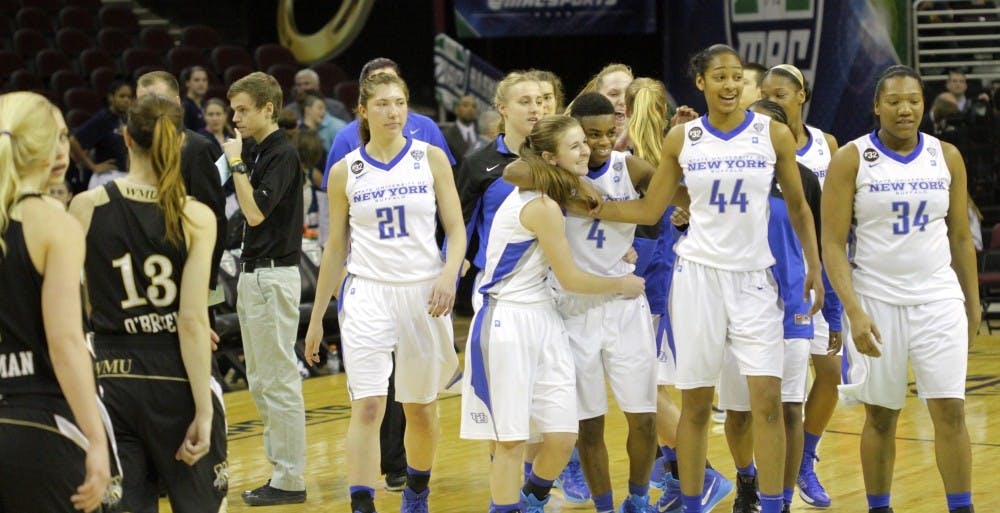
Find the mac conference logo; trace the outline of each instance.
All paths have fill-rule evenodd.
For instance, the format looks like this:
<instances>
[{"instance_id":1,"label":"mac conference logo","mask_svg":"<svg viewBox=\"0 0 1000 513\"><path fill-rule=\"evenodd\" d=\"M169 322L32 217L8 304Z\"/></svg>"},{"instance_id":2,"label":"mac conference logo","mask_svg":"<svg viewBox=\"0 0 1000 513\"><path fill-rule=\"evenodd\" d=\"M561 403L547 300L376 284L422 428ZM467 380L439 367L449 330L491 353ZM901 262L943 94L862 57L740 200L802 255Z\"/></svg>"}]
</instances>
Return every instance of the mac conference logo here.
<instances>
[{"instance_id":1,"label":"mac conference logo","mask_svg":"<svg viewBox=\"0 0 1000 513\"><path fill-rule=\"evenodd\" d=\"M793 64L801 70L807 81L813 84L817 65L824 0L726 0L724 12L729 45L735 48L744 62L756 62L768 68L780 64Z\"/></svg>"}]
</instances>

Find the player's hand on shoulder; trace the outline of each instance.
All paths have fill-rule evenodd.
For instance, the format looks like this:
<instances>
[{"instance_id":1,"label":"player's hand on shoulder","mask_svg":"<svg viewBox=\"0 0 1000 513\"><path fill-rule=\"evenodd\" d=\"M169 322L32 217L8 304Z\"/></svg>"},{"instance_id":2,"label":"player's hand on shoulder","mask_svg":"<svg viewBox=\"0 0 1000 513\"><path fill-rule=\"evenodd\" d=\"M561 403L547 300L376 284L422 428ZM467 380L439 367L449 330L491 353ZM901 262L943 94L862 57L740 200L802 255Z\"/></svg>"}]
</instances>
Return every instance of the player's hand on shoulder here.
<instances>
[{"instance_id":1,"label":"player's hand on shoulder","mask_svg":"<svg viewBox=\"0 0 1000 513\"><path fill-rule=\"evenodd\" d=\"M633 274L629 274L620 278L620 294L627 298L634 298L644 293L645 287L645 280L641 277Z\"/></svg>"}]
</instances>

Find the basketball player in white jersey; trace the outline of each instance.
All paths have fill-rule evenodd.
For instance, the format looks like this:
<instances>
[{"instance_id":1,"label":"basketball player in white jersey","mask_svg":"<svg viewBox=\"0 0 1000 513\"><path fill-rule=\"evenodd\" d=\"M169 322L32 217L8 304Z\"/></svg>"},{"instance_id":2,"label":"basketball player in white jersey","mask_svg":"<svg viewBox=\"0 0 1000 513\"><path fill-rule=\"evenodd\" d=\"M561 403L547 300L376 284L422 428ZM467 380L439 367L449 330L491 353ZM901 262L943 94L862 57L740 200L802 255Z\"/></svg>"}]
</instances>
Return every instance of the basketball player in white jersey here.
<instances>
[{"instance_id":1,"label":"basketball player in white jersey","mask_svg":"<svg viewBox=\"0 0 1000 513\"><path fill-rule=\"evenodd\" d=\"M813 218L804 200L794 152L794 141L788 129L767 117L738 109L742 85L742 64L735 50L725 45L713 45L692 58L691 70L698 88L704 92L708 110L707 115L671 129L664 141L663 156L644 199L623 202L604 202L591 211L597 218L640 223L654 222L661 217L683 177L691 198L691 227L679 243L669 301L677 356L677 388L682 389L682 407L677 439L683 506L686 513L701 513L708 426L715 384L721 370L723 350L728 347L739 359L740 373L747 377L751 394L762 509L763 513L780 513L785 441L780 402L780 381L782 362L782 316L775 283L768 269L775 262L767 243L768 196L773 178L779 181L794 229L802 242L809 268L804 293L817 292L814 311L822 307L822 287Z\"/></svg>"},{"instance_id":2,"label":"basketball player in white jersey","mask_svg":"<svg viewBox=\"0 0 1000 513\"><path fill-rule=\"evenodd\" d=\"M607 449L604 440L604 417L608 411L605 374L628 423L629 496L621 506L622 512L645 512L649 507L649 476L655 448L655 429L657 364L655 337L649 305L644 295L629 299L612 296L579 295L565 290L555 281L558 308L565 322L576 370L576 396L580 428L578 445L581 463L598 513L613 513L614 507ZM582 126L590 152L588 172L583 178L607 201L635 200L648 184L653 172L651 164L613 149L617 134L614 105L602 93L583 93L574 100L571 114ZM566 219L566 233L576 265L584 270L601 276L616 277L631 274L636 266L623 260L632 247L635 224L602 221L581 215L569 214Z\"/></svg>"},{"instance_id":3,"label":"basketball player in white jersey","mask_svg":"<svg viewBox=\"0 0 1000 513\"><path fill-rule=\"evenodd\" d=\"M814 461L818 460L817 445L835 409L838 399L837 387L840 383L842 340L841 320L843 308L824 271L823 276L826 294L822 314L814 317L814 335L810 350L815 376L805 407L803 456L797 479L801 498L809 505L821 508L829 507L832 501L814 472ZM792 65L780 64L764 73L761 89L763 97L780 105L788 116L788 125L796 141L796 160L810 169L817 177L822 188L830 159L839 147L834 137L804 123L802 106L811 98L812 90L799 69Z\"/></svg>"},{"instance_id":4,"label":"basketball player in white jersey","mask_svg":"<svg viewBox=\"0 0 1000 513\"><path fill-rule=\"evenodd\" d=\"M486 266L479 292L484 295L484 307L478 311L470 331L463 392L461 437L496 441L490 476L492 503L489 510L496 513L542 513L555 478L560 474L573 448L577 432L574 365L565 329L546 279L549 267L565 289L579 294L620 294L627 298L642 295L644 280L631 274L615 277L603 277L585 272L574 264L560 208L565 204L588 169L589 151L579 122L567 116L547 116L536 124L515 165L528 166L537 186L532 190L515 189L497 209L487 246ZM541 434L542 440L529 478L519 492L524 443L533 432Z\"/></svg>"},{"instance_id":5,"label":"basketball player in white jersey","mask_svg":"<svg viewBox=\"0 0 1000 513\"><path fill-rule=\"evenodd\" d=\"M786 455L783 486L784 513L791 509L796 479L801 462L803 441L802 420L802 406L805 396L809 354L814 331L812 318L808 314L811 302L801 295L806 272L802 248L790 223L780 188L773 186L769 197L770 209L768 232L769 247L776 261L771 270L778 284L784 315L783 329L784 347L781 392L786 438ZM731 352L727 351L719 387L719 407L726 411L725 434L737 471L739 489L733 507L733 513L753 513L759 501L756 489L749 395L746 380L741 377ZM818 180L811 170L799 163L798 168L807 202L816 222L820 219L821 190ZM759 100L750 105L750 111L767 115L774 121L787 125L787 117L781 106L768 100Z\"/></svg>"},{"instance_id":6,"label":"basketball player in white jersey","mask_svg":"<svg viewBox=\"0 0 1000 513\"><path fill-rule=\"evenodd\" d=\"M407 485L403 492L401 512L426 512L430 474L439 432L436 396L458 376L458 362L453 347L453 333L450 316L455 289L466 246L459 201L448 159L440 149L402 135L407 112L408 90L403 80L391 74L370 75L361 85L358 110L364 144L332 167L328 193L330 200L330 238L324 252L306 343L306 353L313 362L319 363L318 347L322 338L323 314L336 290L340 317L340 331L352 409L347 438L347 471L353 512L373 512L374 478L378 473L379 424L383 416L393 351L396 357L395 379L397 398L403 405L406 416ZM449 242L444 263L435 240L435 217L438 212Z\"/></svg>"},{"instance_id":7,"label":"basketball player in white jersey","mask_svg":"<svg viewBox=\"0 0 1000 513\"><path fill-rule=\"evenodd\" d=\"M908 391L907 363L913 368L919 398L925 400L934 426L937 464L945 489L948 510L953 513L972 513L970 443L965 423L964 402L968 347L978 331L981 316L974 251L967 216L966 168L956 147L917 130L925 108L921 77L909 67L898 65L889 67L877 81L873 108L880 128L843 146L830 162L822 203L824 257L831 281L844 304L854 345L848 345L849 374L840 392L865 404L866 420L861 438L861 460L870 513L891 513L890 494L895 456L895 427ZM854 237L851 264L842 248L853 224Z\"/></svg>"}]
</instances>

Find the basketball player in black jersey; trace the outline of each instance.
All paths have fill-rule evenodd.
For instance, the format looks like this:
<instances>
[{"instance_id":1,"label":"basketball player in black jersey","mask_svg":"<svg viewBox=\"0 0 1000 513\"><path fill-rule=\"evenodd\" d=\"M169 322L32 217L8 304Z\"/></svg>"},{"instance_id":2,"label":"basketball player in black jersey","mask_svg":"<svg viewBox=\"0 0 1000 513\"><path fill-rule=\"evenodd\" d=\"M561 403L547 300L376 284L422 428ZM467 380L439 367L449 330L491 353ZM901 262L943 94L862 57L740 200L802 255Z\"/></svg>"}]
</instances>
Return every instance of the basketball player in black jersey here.
<instances>
[{"instance_id":1,"label":"basketball player in black jersey","mask_svg":"<svg viewBox=\"0 0 1000 513\"><path fill-rule=\"evenodd\" d=\"M211 380L207 303L212 253L216 236L215 217L208 207L187 196L180 171L180 150L183 137L181 108L174 102L156 95L148 95L132 103L124 136L129 153L129 175L75 197L69 212L80 221L87 233L86 283L90 302L97 372L113 422L124 469L124 505L133 513L158 511L158 482L164 484L174 513L218 511L225 506L228 481L224 414L218 385Z\"/></svg>"},{"instance_id":2,"label":"basketball player in black jersey","mask_svg":"<svg viewBox=\"0 0 1000 513\"><path fill-rule=\"evenodd\" d=\"M81 310L78 278L83 265L84 243L82 231L56 200L41 196L55 158L60 113L42 96L24 91L0 96L0 300L0 506L1 512L30 511L64 512L101 510L111 477L112 460L106 428L102 420L81 323ZM121 492L108 496L110 505Z\"/></svg>"}]
</instances>

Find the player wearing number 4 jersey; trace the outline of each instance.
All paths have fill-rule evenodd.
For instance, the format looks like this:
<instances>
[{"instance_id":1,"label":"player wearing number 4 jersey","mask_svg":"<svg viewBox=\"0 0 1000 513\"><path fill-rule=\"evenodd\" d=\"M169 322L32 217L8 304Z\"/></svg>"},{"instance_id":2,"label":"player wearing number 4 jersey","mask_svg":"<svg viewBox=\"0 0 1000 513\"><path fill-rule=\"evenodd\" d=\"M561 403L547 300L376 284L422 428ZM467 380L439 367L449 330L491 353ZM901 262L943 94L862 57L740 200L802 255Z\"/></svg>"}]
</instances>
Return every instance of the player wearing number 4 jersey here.
<instances>
[{"instance_id":1,"label":"player wearing number 4 jersey","mask_svg":"<svg viewBox=\"0 0 1000 513\"><path fill-rule=\"evenodd\" d=\"M831 162L822 201L824 255L830 279L844 304L854 345L848 345L849 374L840 392L866 404L866 420L861 438L862 469L871 513L890 513L890 495L895 455L895 426L908 389L907 363L912 366L919 397L925 400L934 426L937 463L944 485L948 510L954 513L972 513L971 456L964 411L965 382L969 344L977 332L981 316L974 253L968 223L965 165L957 148L917 130L924 108L921 76L906 66L890 66L878 80L873 108L881 127L838 150ZM842 250L853 222L855 238L851 264Z\"/></svg>"},{"instance_id":2,"label":"player wearing number 4 jersey","mask_svg":"<svg viewBox=\"0 0 1000 513\"><path fill-rule=\"evenodd\" d=\"M708 115L671 129L665 139L662 160L643 199L623 202L604 202L592 211L600 219L649 223L663 215L683 176L691 199L689 232L677 245L678 256L670 292L669 306L676 346L677 388L682 389L682 406L677 440L683 508L686 513L701 513L708 426L715 383L719 377L724 349L731 350L738 360L741 375L746 376L753 401L751 407L763 513L780 513L785 440L780 403L780 379L782 367L782 314L775 283L768 268L774 264L767 240L768 199L772 179L778 178L794 229L801 240L809 268L804 287L817 293L814 309L821 308L823 287L819 278L819 260L812 217L805 202L795 157L794 141L788 129L765 116L739 110L743 67L736 51L724 45L714 45L692 57L691 70L697 87L705 93Z\"/></svg>"},{"instance_id":3,"label":"player wearing number 4 jersey","mask_svg":"<svg viewBox=\"0 0 1000 513\"><path fill-rule=\"evenodd\" d=\"M352 410L347 437L347 474L353 512L374 512L374 477L378 474L378 427L385 411L388 382L395 352L396 399L403 404L406 417L407 486L403 491L401 512L427 512L430 474L439 431L436 397L439 392L458 380L459 371L450 316L457 280L466 247L461 212L449 162L440 149L404 136L401 131L407 112L408 91L402 79L389 73L369 76L361 85L358 110L364 144L332 167L328 191L330 199L330 238L324 250L312 316L306 338L306 353L313 363L319 362L318 349L323 333L323 314L340 283L337 295L342 345ZM435 216L439 212L448 242L444 263L435 240Z\"/></svg>"},{"instance_id":4,"label":"player wearing number 4 jersey","mask_svg":"<svg viewBox=\"0 0 1000 513\"><path fill-rule=\"evenodd\" d=\"M181 110L176 103L150 94L136 101L130 110L125 138L130 163L128 176L77 196L69 209L87 231L86 285L90 301L97 374L110 412L123 466L125 511L157 512L160 484L165 487L174 512L224 511L228 482L224 415L219 385L211 379L207 298L215 236L215 217L209 208L186 195L180 172Z\"/></svg>"}]
</instances>

